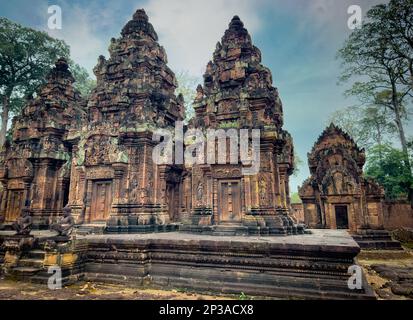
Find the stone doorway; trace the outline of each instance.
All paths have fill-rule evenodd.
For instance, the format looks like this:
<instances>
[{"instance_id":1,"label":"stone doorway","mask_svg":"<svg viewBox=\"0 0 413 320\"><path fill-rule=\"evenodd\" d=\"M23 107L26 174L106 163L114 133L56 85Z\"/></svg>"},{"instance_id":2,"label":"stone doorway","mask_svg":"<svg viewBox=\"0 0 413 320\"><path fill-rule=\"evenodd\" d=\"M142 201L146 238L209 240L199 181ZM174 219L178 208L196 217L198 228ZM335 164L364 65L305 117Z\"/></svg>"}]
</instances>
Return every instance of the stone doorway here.
<instances>
[{"instance_id":1,"label":"stone doorway","mask_svg":"<svg viewBox=\"0 0 413 320\"><path fill-rule=\"evenodd\" d=\"M337 229L349 229L348 216L348 207L345 205L336 205L335 207L336 223Z\"/></svg>"},{"instance_id":2,"label":"stone doorway","mask_svg":"<svg viewBox=\"0 0 413 320\"><path fill-rule=\"evenodd\" d=\"M20 215L21 210L23 205L23 202L24 190L11 190L9 196L7 210L5 218L5 222L13 222L17 220Z\"/></svg>"},{"instance_id":3,"label":"stone doorway","mask_svg":"<svg viewBox=\"0 0 413 320\"><path fill-rule=\"evenodd\" d=\"M218 192L218 205L219 223L238 223L242 221L241 212L241 195L240 180L225 180L219 181Z\"/></svg>"},{"instance_id":4,"label":"stone doorway","mask_svg":"<svg viewBox=\"0 0 413 320\"><path fill-rule=\"evenodd\" d=\"M92 190L91 209L89 218L89 222L105 221L109 218L112 201L112 181L95 181L92 185Z\"/></svg>"}]
</instances>

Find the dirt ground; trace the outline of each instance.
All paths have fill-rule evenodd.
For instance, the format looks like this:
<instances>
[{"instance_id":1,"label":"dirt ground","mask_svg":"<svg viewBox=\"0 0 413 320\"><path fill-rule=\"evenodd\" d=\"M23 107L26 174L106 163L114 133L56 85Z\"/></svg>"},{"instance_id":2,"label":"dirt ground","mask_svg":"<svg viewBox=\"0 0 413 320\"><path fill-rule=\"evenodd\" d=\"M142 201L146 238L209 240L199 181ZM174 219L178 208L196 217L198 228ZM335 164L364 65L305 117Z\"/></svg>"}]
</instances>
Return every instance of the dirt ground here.
<instances>
[{"instance_id":1,"label":"dirt ground","mask_svg":"<svg viewBox=\"0 0 413 320\"><path fill-rule=\"evenodd\" d=\"M413 251L407 248L406 251L398 252L390 251L361 252L357 259L359 264L364 268L367 280L376 292L378 299L383 300L413 300Z\"/></svg>"},{"instance_id":2,"label":"dirt ground","mask_svg":"<svg viewBox=\"0 0 413 320\"><path fill-rule=\"evenodd\" d=\"M17 282L9 280L0 279L0 300L91 300L204 300L235 299L240 297L221 297L181 292L177 290L166 291L162 290L144 289L129 288L122 285L117 285L85 282L66 287L59 290L49 290L46 285L40 284Z\"/></svg>"}]
</instances>

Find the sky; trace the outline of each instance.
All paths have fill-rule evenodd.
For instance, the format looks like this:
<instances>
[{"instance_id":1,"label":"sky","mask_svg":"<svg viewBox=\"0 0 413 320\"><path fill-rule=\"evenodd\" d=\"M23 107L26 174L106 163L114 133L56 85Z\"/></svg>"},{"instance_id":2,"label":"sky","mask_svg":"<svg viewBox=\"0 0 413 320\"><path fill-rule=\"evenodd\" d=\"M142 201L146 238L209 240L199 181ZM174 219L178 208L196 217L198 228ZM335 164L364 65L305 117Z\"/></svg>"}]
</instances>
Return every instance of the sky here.
<instances>
[{"instance_id":1,"label":"sky","mask_svg":"<svg viewBox=\"0 0 413 320\"><path fill-rule=\"evenodd\" d=\"M201 80L207 63L211 59L216 43L220 40L232 17L238 15L250 33L254 44L262 51L263 64L272 70L274 86L278 88L284 107L284 128L292 134L296 152L302 161L298 174L291 178L291 191L296 192L299 185L309 176L307 156L317 138L328 124L329 117L336 110L353 105L355 101L342 95L346 87L337 84L340 73L340 61L336 59L337 52L351 32L347 23L350 16L347 9L352 5L359 5L364 15L372 5L386 2L386 0L173 0L123 0L111 1L95 0L83 1L77 0L67 1L51 0L0 0L0 15L27 26L48 32L52 36L65 40L70 45L72 59L87 69L91 74L99 55L108 56L107 48L112 37L119 37L121 29L138 8L144 8L159 37L159 42L167 51L169 67L177 73L183 71ZM50 15L47 8L52 5L59 5L62 10L62 30L48 30L47 22Z\"/></svg>"}]
</instances>

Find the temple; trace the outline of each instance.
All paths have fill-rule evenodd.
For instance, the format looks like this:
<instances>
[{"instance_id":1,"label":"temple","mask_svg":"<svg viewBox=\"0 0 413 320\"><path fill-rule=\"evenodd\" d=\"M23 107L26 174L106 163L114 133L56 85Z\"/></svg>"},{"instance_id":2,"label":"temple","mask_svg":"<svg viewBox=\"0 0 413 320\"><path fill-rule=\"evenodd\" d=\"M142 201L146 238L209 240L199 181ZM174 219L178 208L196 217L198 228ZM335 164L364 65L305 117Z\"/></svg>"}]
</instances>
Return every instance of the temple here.
<instances>
[{"instance_id":1,"label":"temple","mask_svg":"<svg viewBox=\"0 0 413 320\"><path fill-rule=\"evenodd\" d=\"M50 224L56 221L57 217L61 216L63 207L67 204L69 197L69 188L71 181L71 158L75 143L70 138L70 132L81 130L82 123L86 118L86 103L73 86L74 79L65 60L61 58L47 76L47 82L36 99L29 98L28 102L21 115L16 116L13 120L12 128L12 142L5 147L2 158L2 164L0 168L0 179L3 189L1 200L0 213L6 225L10 225L17 220L23 207L29 208L33 218L33 224L40 228L46 228Z\"/></svg>"},{"instance_id":2,"label":"temple","mask_svg":"<svg viewBox=\"0 0 413 320\"><path fill-rule=\"evenodd\" d=\"M292 139L288 132L282 129L283 123L283 114L282 105L277 89L272 86L272 78L270 70L261 64L261 51L252 44L251 38L240 19L236 15L230 23L221 41L217 43L213 58L208 64L204 77L204 84L198 86L194 105L195 116L189 127L201 129L205 134L208 130L214 129L213 141L204 149L209 157L213 155L214 163L197 164L186 168L188 172L186 179L190 179L188 190L192 190L190 199L192 206L186 210L191 213L192 229L185 226L185 230L215 231L238 234L256 233L263 234L286 234L297 231L288 213L290 208L288 187L290 175L293 171L293 154ZM237 151L237 146L243 142L237 139L251 141L253 128L260 130L259 153L256 157L246 164L239 154L242 148ZM252 141L249 147L250 154L253 147ZM220 163L220 150L224 154ZM256 172L250 167L256 165ZM247 135L242 136L241 130ZM235 143L235 152L232 148Z\"/></svg>"},{"instance_id":3,"label":"temple","mask_svg":"<svg viewBox=\"0 0 413 320\"><path fill-rule=\"evenodd\" d=\"M312 228L348 229L355 232L365 229L383 229L383 211L384 189L374 181L363 176L363 168L365 161L365 152L357 146L351 137L332 123L321 135L308 156L308 161L311 177L305 181L299 192L304 208L305 224Z\"/></svg>"},{"instance_id":4,"label":"temple","mask_svg":"<svg viewBox=\"0 0 413 320\"><path fill-rule=\"evenodd\" d=\"M299 195L302 201L305 223L309 228L344 229L350 232L361 248L372 250L402 250L399 242L393 240L389 232L385 230L384 215L386 207L384 202L385 198L384 188L372 179L363 175L363 167L365 163L365 151L359 148L352 138L340 128L331 123L322 133L308 155L308 161L311 177L307 179L299 189Z\"/></svg>"},{"instance_id":5,"label":"temple","mask_svg":"<svg viewBox=\"0 0 413 320\"><path fill-rule=\"evenodd\" d=\"M143 10L138 10L122 30L120 39L111 39L108 59L100 55L94 71L98 82L86 104L72 86L73 78L65 61L60 59L48 78L48 82L39 97L29 103L22 116L15 119L13 126L13 141L6 155L5 170L1 176L5 192L1 208L6 222L14 222L25 203L36 218L33 225L42 228L54 222L66 204L70 207L77 225L99 227L107 232L124 233L177 230L179 224L183 224L182 230L206 233L222 232L230 234L283 234L296 233L297 229L289 215L289 176L293 171L293 148L291 135L284 130L282 105L276 88L272 86L271 72L261 64L261 53L252 43L251 38L240 19L235 15L217 47L204 75L204 85L198 87L194 106L196 113L185 133L198 128L205 137L208 130L216 129L212 146L205 143L203 153L216 155L214 162L156 164L152 156L157 142L154 138L158 129L174 131L176 123L184 119L183 97L174 94L177 84L175 76L168 66L165 50L159 45L157 35ZM253 129L260 130L257 151L259 155L247 163L240 156L240 129L247 131L247 153L251 154ZM237 149L234 160L230 153L233 143ZM242 173L254 165L255 171L247 175ZM219 161L220 157L221 146L224 147L224 161ZM186 148L192 148L191 144L185 143Z\"/></svg>"},{"instance_id":6,"label":"temple","mask_svg":"<svg viewBox=\"0 0 413 320\"><path fill-rule=\"evenodd\" d=\"M58 266L61 270L63 284L85 281L102 281L168 288L184 288L197 291L288 298L373 299L374 295L364 277L359 288L354 290L348 286L349 270L361 248L345 230L307 230L293 219L289 194L289 178L294 170L294 153L292 137L283 127L283 107L277 90L273 85L270 70L261 64L261 51L252 44L251 37L238 16L232 19L206 68L203 84L198 86L194 103L195 117L187 124L182 124L185 114L183 97L175 94L177 82L174 74L168 66L166 54L144 10L139 9L124 27L119 38L110 40L109 58L100 56L94 70L98 83L86 102L73 87L74 80L66 60L60 59L50 72L45 85L37 97L29 100L22 114L13 119L13 138L2 154L0 176L2 186L0 216L0 272L10 278L46 283L50 277L47 269ZM383 191L360 176L365 154L337 128L331 126L315 147L311 160L313 180L304 186L301 193L306 206L306 218L310 226L345 226L345 215L332 216L335 207L350 213L349 228L382 226L379 205ZM335 170L328 170L331 161Z\"/></svg>"},{"instance_id":7,"label":"temple","mask_svg":"<svg viewBox=\"0 0 413 320\"><path fill-rule=\"evenodd\" d=\"M153 226L164 226L178 220L179 192L182 168L174 165L157 166L152 160L152 152L156 143L153 139L154 130L161 128L174 128L175 122L184 119L184 109L182 97L176 97L174 93L177 85L174 73L168 68L165 50L159 45L157 35L143 10L138 10L122 30L120 39L111 39L109 50L110 56L107 60L101 55L94 70L97 80L97 87L93 91L87 105L88 120L83 129L70 138L77 143L72 155L71 185L69 195L69 205L78 224L102 223L111 232L153 231Z\"/></svg>"}]
</instances>

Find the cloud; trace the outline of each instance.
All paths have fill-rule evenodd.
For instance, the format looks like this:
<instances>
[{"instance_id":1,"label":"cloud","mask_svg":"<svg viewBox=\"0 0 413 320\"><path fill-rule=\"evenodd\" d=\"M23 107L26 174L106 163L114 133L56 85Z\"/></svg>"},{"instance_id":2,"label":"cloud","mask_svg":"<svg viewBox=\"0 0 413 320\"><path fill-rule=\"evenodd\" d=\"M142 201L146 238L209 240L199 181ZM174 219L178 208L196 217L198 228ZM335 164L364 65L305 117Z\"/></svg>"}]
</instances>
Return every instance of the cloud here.
<instances>
[{"instance_id":1,"label":"cloud","mask_svg":"<svg viewBox=\"0 0 413 320\"><path fill-rule=\"evenodd\" d=\"M363 17L372 6L383 3L385 0L365 0L361 1L347 0L298 0L286 1L278 5L273 5L279 1L265 0L269 10L271 10L276 14L282 11L288 16L292 17L296 22L296 31L304 35L310 35L313 46L326 47L332 47L341 44L342 39L348 36L351 32L347 23L350 16L348 12L348 8L353 5L357 5L361 8Z\"/></svg>"},{"instance_id":2,"label":"cloud","mask_svg":"<svg viewBox=\"0 0 413 320\"><path fill-rule=\"evenodd\" d=\"M149 17L150 22L152 23L159 36L161 45L165 46L171 68L176 71L182 70L186 70L193 76L201 76L205 71L206 64L212 59L212 54L215 48L216 43L220 41L231 19L235 15L239 15L249 32L253 33L259 29L261 25L255 2L246 0L211 0L207 1L201 0L179 0L175 1L165 0L148 0L144 7Z\"/></svg>"},{"instance_id":3,"label":"cloud","mask_svg":"<svg viewBox=\"0 0 413 320\"><path fill-rule=\"evenodd\" d=\"M66 3L60 7L62 7L62 30L51 30L45 26L44 29L47 33L53 37L64 40L70 47L71 51L71 56L74 61L83 66L91 73L99 55L106 53L108 42L109 44L109 39L103 39L96 30L102 26L96 23L99 21L105 22L107 20L103 19L106 11L94 11L89 7L80 6L75 4L70 4Z\"/></svg>"}]
</instances>

